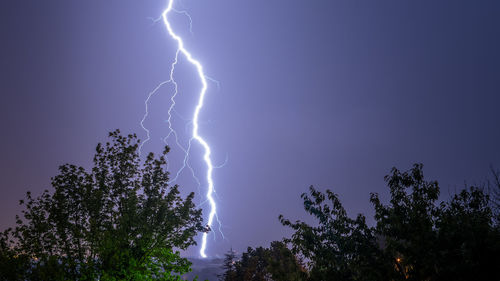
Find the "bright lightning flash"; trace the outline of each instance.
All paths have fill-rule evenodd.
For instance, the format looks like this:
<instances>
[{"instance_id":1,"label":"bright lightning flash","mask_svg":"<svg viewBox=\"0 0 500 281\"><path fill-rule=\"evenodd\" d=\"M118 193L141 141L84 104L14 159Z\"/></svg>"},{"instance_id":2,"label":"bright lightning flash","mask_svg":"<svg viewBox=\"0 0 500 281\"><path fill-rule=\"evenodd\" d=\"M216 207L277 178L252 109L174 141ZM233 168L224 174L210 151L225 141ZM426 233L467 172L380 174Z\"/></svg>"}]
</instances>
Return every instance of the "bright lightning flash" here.
<instances>
[{"instance_id":1,"label":"bright lightning flash","mask_svg":"<svg viewBox=\"0 0 500 281\"><path fill-rule=\"evenodd\" d=\"M216 210L216 204L213 196L215 193L213 177L212 176L214 168L218 168L213 165L211 158L211 149L207 142L199 135L199 115L204 104L204 100L207 89L207 79L214 81L218 86L218 82L210 78L204 74L202 65L198 60L194 59L191 53L185 48L183 39L174 32L169 21L169 16L171 12L180 13L185 15L189 18L191 31L191 18L185 11L178 11L173 8L174 0L168 0L167 8L163 12L161 17L170 37L177 42L177 48L174 61L171 65L169 80L161 82L154 90L150 92L145 102L146 111L140 123L142 128L146 131L147 135L146 139L139 148L139 154L143 146L150 138L150 131L144 127L144 122L148 115L148 104L151 97L165 84L170 83L174 84L174 93L171 98L171 104L168 110L168 118L167 120L169 131L168 135L164 138L165 143L169 137L173 135L176 144L185 154L183 165L171 181L175 181L184 168L189 168L195 180L200 184L200 182L188 162L191 143L195 139L203 148L204 153L203 158L207 168L206 175L206 181L208 185L206 195L206 201L210 206L210 212L208 218L207 226L211 228L215 217L218 222ZM180 144L176 131L173 128L171 120L175 105L175 99L178 93L178 86L174 78L175 67L178 62L179 55L183 55L195 68L202 85L192 118L192 132L187 149ZM203 233L201 247L199 252L201 257L206 258L207 233ZM219 231L221 226L219 221Z\"/></svg>"}]
</instances>

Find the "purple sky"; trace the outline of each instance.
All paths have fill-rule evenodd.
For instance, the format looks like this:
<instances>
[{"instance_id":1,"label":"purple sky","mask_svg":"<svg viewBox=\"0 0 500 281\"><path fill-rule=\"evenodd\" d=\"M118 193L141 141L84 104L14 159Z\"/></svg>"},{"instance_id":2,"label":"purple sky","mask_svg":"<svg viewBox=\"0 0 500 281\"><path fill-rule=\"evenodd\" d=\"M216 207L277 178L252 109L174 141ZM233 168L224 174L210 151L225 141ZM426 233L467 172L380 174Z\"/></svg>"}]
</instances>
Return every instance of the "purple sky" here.
<instances>
[{"instance_id":1,"label":"purple sky","mask_svg":"<svg viewBox=\"0 0 500 281\"><path fill-rule=\"evenodd\" d=\"M220 90L211 83L200 119L201 133L211 145L215 164L221 164L228 157L227 165L215 171L218 207L226 240L211 237L207 254L221 255L232 246L239 251L249 246L265 245L290 233L276 220L280 213L293 220L305 217L299 196L312 184L321 190L329 188L337 192L351 215L360 212L370 215L369 192L379 192L387 199L383 177L394 166L407 170L414 162L422 162L428 179L440 180L444 198L467 183L479 183L488 176L489 165L500 166L500 1L342 1L324 0L302 1L278 0L178 0L177 9L189 11L193 20L193 33L189 34L189 23L186 17L175 15L174 28L185 37L187 47L204 65L207 75L220 81ZM19 213L18 201L28 189L37 194L49 186L50 177L56 175L58 166L67 162L89 167L95 146L109 131L119 128L125 133L134 132L145 138L139 123L144 113L144 98L157 84L167 79L175 49L162 24L147 19L158 17L166 4L166 0L80 0L10 0L0 3L0 118L1 122L0 155L0 229L13 225L15 214ZM159 151L167 129L164 121L172 87L165 87L151 101L151 115L144 124L152 130L152 140L144 146L146 151ZM181 61L178 76L182 91L176 123L181 133L190 117L195 91L199 85L187 63ZM198 191L195 182L185 174L178 181L184 191ZM178 159L178 152L173 145L172 161ZM200 151L194 146L193 155Z\"/></svg>"}]
</instances>

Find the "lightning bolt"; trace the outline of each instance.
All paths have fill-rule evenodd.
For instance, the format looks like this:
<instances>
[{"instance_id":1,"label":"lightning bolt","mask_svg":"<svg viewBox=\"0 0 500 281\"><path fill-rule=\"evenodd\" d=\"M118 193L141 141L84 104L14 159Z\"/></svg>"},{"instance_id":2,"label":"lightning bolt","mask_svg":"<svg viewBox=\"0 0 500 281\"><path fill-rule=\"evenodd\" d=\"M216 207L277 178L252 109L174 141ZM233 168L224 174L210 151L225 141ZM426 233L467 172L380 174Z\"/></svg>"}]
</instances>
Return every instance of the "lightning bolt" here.
<instances>
[{"instance_id":1,"label":"lightning bolt","mask_svg":"<svg viewBox=\"0 0 500 281\"><path fill-rule=\"evenodd\" d=\"M169 79L160 83L149 93L145 102L145 113L140 123L141 127L145 130L147 136L144 142L139 146L139 153L141 153L142 148L145 143L150 140L150 130L144 126L144 122L148 116L149 112L148 107L151 97L157 93L161 87L167 84L173 84L174 88L174 92L171 98L171 102L167 112L168 116L167 122L168 126L168 135L162 140L166 143L171 136L175 139L175 144L184 154L183 165L177 172L175 176L170 182L175 182L184 169L187 168L191 171L192 176L198 184L199 189L201 185L200 180L195 176L195 172L189 163L189 154L193 140L199 143L203 149L203 160L207 168L205 179L207 183L206 199L201 205L208 202L210 210L208 217L207 226L211 229L215 218L218 223L220 232L224 238L221 229L222 226L218 218L216 211L216 203L214 199L215 191L213 177L213 170L220 167L213 165L211 158L211 149L209 145L199 133L199 116L204 104L204 100L208 87L207 80L214 82L219 88L219 82L205 75L202 64L193 57L191 53L185 48L183 39L175 33L169 21L169 15L173 12L187 16L190 24L190 32L192 32L192 20L189 14L184 11L179 11L173 8L174 0L168 0L167 8L162 12L161 18L155 19L151 19L155 22L162 20L165 27L170 37L177 43L177 47L174 60L170 67ZM177 133L173 128L172 121L172 113L175 112L175 99L178 94L178 86L174 78L175 67L178 63L180 54L186 58L189 63L194 66L199 79L202 85L198 95L198 99L192 118L192 128L191 135L186 148L180 143ZM199 252L201 257L206 258L207 237L208 233L203 233L201 246Z\"/></svg>"}]
</instances>

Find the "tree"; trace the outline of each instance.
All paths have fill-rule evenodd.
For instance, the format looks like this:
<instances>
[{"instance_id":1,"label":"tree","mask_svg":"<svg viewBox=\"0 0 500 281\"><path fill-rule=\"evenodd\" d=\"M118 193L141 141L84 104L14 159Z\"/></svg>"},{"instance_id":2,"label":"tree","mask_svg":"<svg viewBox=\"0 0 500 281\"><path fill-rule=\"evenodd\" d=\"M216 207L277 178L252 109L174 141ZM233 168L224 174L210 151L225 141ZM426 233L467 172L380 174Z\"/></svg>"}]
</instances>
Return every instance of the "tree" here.
<instances>
[{"instance_id":1,"label":"tree","mask_svg":"<svg viewBox=\"0 0 500 281\"><path fill-rule=\"evenodd\" d=\"M422 164L416 164L408 171L402 172L395 168L385 178L389 188L390 199L388 204L383 204L377 194L372 193L370 200L375 209L375 227L367 227L364 215L359 215L354 219L349 218L337 195L327 189L325 194L311 187L310 194L302 194L305 210L317 220L317 225L313 226L301 221L292 222L280 216L280 223L295 230L291 238L284 240L291 243L293 252L302 256L308 263L308 280L481 280L497 280L497 267L500 262L500 227L494 214L498 214L497 206L481 188L475 187L466 188L447 201L438 203L440 190L437 182L424 180Z\"/></svg>"},{"instance_id":2,"label":"tree","mask_svg":"<svg viewBox=\"0 0 500 281\"><path fill-rule=\"evenodd\" d=\"M384 250L389 257L393 259L396 266L393 278L416 280L429 280L435 277L435 265L439 259L437 252L433 250L437 242L436 221L440 215L440 211L437 205L437 201L439 194L439 187L436 181L425 182L421 164L416 164L412 169L406 172L401 172L395 168L391 169L391 174L384 177L389 187L391 199L389 205L382 204L377 194L371 193L371 201L375 208L376 230L379 235L384 238Z\"/></svg>"},{"instance_id":3,"label":"tree","mask_svg":"<svg viewBox=\"0 0 500 281\"><path fill-rule=\"evenodd\" d=\"M441 214L436 222L437 232L437 242L435 250L438 254L439 258L436 265L437 271L437 280L493 280L498 277L497 267L500 262L500 231L493 224L493 216L491 208L489 206L489 197L484 194L482 190L475 187L471 187L453 196L452 201L441 204Z\"/></svg>"},{"instance_id":4,"label":"tree","mask_svg":"<svg viewBox=\"0 0 500 281\"><path fill-rule=\"evenodd\" d=\"M491 199L491 208L493 209L495 218L495 222L498 227L500 224L500 170L495 169L492 165L491 169L490 167L492 179L487 181L487 191Z\"/></svg>"},{"instance_id":5,"label":"tree","mask_svg":"<svg viewBox=\"0 0 500 281\"><path fill-rule=\"evenodd\" d=\"M220 280L225 281L235 281L237 280L236 271L236 264L237 260L236 259L236 255L235 251L231 248L225 255L223 266L224 273L220 276Z\"/></svg>"},{"instance_id":6,"label":"tree","mask_svg":"<svg viewBox=\"0 0 500 281\"><path fill-rule=\"evenodd\" d=\"M394 167L389 175L385 177L390 189L391 198L389 205L383 205L380 201L377 194L372 194L371 200L375 208L376 230L379 235L384 238L385 245L383 249L386 257L393 259L394 266L392 280L497 280L496 265L500 264L500 233L498 227L494 222L493 212L489 196L485 194L481 188L470 187L453 196L450 200L438 204L439 186L436 181L424 181L422 164L416 164L408 172L401 172Z\"/></svg>"},{"instance_id":7,"label":"tree","mask_svg":"<svg viewBox=\"0 0 500 281\"><path fill-rule=\"evenodd\" d=\"M167 146L158 159L152 153L148 154L143 164L138 154L138 146L140 142L135 135L122 136L118 130L108 134L112 141L97 146L92 169L88 171L81 167L67 164L59 167L59 174L52 179L53 192L45 190L41 196L34 198L28 191L26 200L21 202L25 207L22 218L17 216L17 226L10 239L3 238L2 250L8 248L15 252L17 257L24 257L29 263L26 275L21 280L180 280L180 275L189 271L190 262L181 257L177 249L184 249L195 244L194 237L197 233L208 230L202 223L201 210L195 208L193 201L194 194L190 193L185 199L181 198L178 185L168 186L169 177L166 168L166 155L169 150Z\"/></svg>"},{"instance_id":8,"label":"tree","mask_svg":"<svg viewBox=\"0 0 500 281\"><path fill-rule=\"evenodd\" d=\"M302 260L298 257L287 247L286 243L279 241L273 241L267 251L266 260L267 258L267 271L271 274L272 280L279 281L301 281L307 279L307 273L304 267Z\"/></svg>"},{"instance_id":9,"label":"tree","mask_svg":"<svg viewBox=\"0 0 500 281\"><path fill-rule=\"evenodd\" d=\"M11 246L9 239L12 229L8 229L0 233L0 280L22 280L28 270L28 258L24 255L18 255Z\"/></svg>"},{"instance_id":10,"label":"tree","mask_svg":"<svg viewBox=\"0 0 500 281\"><path fill-rule=\"evenodd\" d=\"M248 281L265 281L270 280L270 274L267 269L268 262L266 258L266 250L262 247L258 247L254 249L250 247L248 247L246 252L243 253L241 259L237 262L236 266L237 280Z\"/></svg>"},{"instance_id":11,"label":"tree","mask_svg":"<svg viewBox=\"0 0 500 281\"><path fill-rule=\"evenodd\" d=\"M305 193L301 195L304 201L304 209L318 221L318 226L311 226L302 221L298 221L294 223L280 215L279 219L284 226L290 227L295 231L291 239L284 239L293 245L293 251L308 260L309 280L387 280L385 275L374 269L381 268L381 253L372 229L367 226L363 215L359 214L355 219L349 218L337 195L327 189L325 194L310 186L310 195Z\"/></svg>"},{"instance_id":12,"label":"tree","mask_svg":"<svg viewBox=\"0 0 500 281\"><path fill-rule=\"evenodd\" d=\"M221 280L226 281L266 281L270 280L279 281L299 281L307 279L307 275L299 259L287 248L285 243L278 241L274 241L269 248L258 247L254 249L250 247L242 255L240 260L236 260L236 256L232 248L226 255L223 267L224 271Z\"/></svg>"}]
</instances>

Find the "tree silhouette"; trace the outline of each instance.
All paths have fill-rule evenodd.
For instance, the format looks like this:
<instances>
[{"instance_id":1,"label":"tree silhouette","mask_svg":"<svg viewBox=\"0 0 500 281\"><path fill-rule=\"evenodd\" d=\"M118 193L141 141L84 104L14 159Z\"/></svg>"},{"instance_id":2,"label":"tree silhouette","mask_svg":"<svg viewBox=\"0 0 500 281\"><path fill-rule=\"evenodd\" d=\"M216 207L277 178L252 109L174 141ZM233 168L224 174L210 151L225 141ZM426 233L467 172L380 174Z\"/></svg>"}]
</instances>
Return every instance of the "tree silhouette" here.
<instances>
[{"instance_id":1,"label":"tree silhouette","mask_svg":"<svg viewBox=\"0 0 500 281\"><path fill-rule=\"evenodd\" d=\"M227 281L235 281L237 280L236 265L237 260L236 256L236 252L231 248L225 255L225 256L222 268L223 268L224 272L223 274L219 276L220 280Z\"/></svg>"},{"instance_id":2,"label":"tree silhouette","mask_svg":"<svg viewBox=\"0 0 500 281\"><path fill-rule=\"evenodd\" d=\"M109 134L111 141L97 146L91 170L67 164L60 167L58 175L52 178L53 193L45 190L41 196L34 198L28 191L26 200L20 202L25 206L22 218L17 216L17 227L13 230L7 230L0 240L2 256L6 263L16 265L18 261L26 261L24 268L24 276L2 276L2 280L154 280L180 280L180 275L189 270L190 262L180 256L178 249L184 249L195 244L194 237L197 233L208 230L202 225L201 210L195 208L192 193L185 198L181 198L178 185L169 186L165 155L169 152L168 146L157 159L151 152L142 163L138 153L139 141L135 135L122 136L117 130Z\"/></svg>"},{"instance_id":3,"label":"tree silhouette","mask_svg":"<svg viewBox=\"0 0 500 281\"><path fill-rule=\"evenodd\" d=\"M375 218L377 222L376 230L384 239L384 249L388 256L394 259L397 276L392 276L396 278L418 280L427 280L434 277L435 266L439 258L436 251L431 250L436 246L437 240L436 222L440 215L440 211L437 201L439 194L439 184L435 181L425 182L421 164L416 164L410 171L402 172L395 168L385 178L390 190L390 201L388 205L381 204L378 194L371 194L371 200L375 209Z\"/></svg>"},{"instance_id":4,"label":"tree silhouette","mask_svg":"<svg viewBox=\"0 0 500 281\"><path fill-rule=\"evenodd\" d=\"M292 222L280 215L280 220L283 225L291 228L295 231L291 238L284 241L291 243L294 252L301 255L308 261L309 275L309 280L383 280L386 276L373 268L384 268L380 263L384 261L381 257L382 253L378 246L374 231L366 225L365 218L361 213L354 219L349 218L337 195L327 189L325 194L310 186L310 195L305 193L301 195L304 201L304 209L318 221L317 226L311 226L302 221Z\"/></svg>"},{"instance_id":5,"label":"tree silhouette","mask_svg":"<svg viewBox=\"0 0 500 281\"><path fill-rule=\"evenodd\" d=\"M307 279L307 275L301 261L287 248L285 243L277 241L273 241L269 249L261 247L255 248L248 247L247 251L242 254L241 259L237 260L235 253L232 249L227 253L223 265L224 273L220 279L224 281L265 281L269 280L282 281L298 281Z\"/></svg>"},{"instance_id":6,"label":"tree silhouette","mask_svg":"<svg viewBox=\"0 0 500 281\"><path fill-rule=\"evenodd\" d=\"M438 182L424 180L422 164L416 164L408 171L402 172L395 168L385 178L389 187L390 199L387 205L382 202L377 194L371 194L371 201L375 209L375 227L367 227L364 215L359 215L354 219L348 217L337 195L327 189L325 194L311 187L310 194L302 194L305 210L317 220L317 224L313 226L301 221L292 222L280 215L281 224L292 228L294 232L291 238L284 240L291 243L294 253L303 256L308 263L308 280L476 280L498 280L497 267L500 262L500 227L494 214L498 214L498 207L482 189L477 187L469 187L454 195L450 200L438 203L439 187Z\"/></svg>"}]
</instances>

